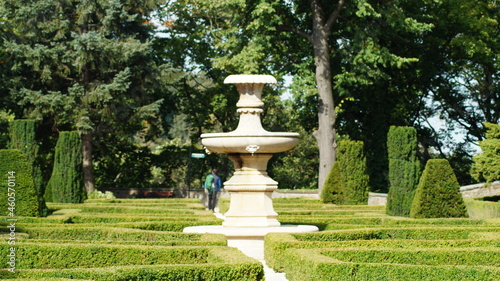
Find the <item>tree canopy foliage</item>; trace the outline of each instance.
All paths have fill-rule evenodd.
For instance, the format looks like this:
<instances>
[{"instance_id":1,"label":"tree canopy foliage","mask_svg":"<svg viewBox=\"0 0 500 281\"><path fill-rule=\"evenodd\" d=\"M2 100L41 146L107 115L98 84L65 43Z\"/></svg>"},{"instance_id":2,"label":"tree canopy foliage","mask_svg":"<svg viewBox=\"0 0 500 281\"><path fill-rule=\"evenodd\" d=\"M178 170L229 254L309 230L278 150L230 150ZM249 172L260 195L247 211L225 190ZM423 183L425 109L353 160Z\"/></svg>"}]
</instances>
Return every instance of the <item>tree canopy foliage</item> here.
<instances>
[{"instance_id":1,"label":"tree canopy foliage","mask_svg":"<svg viewBox=\"0 0 500 281\"><path fill-rule=\"evenodd\" d=\"M98 183L105 185L133 183L138 185L150 166L163 169L167 177L174 165L160 162L161 148L177 143L181 153L200 149L199 140L201 132L230 131L237 125L236 104L238 96L233 87L221 83L230 74L273 74L281 85L265 88L266 105L263 124L270 130L300 132L303 137L297 150L277 157L269 173L291 188L322 186L336 157L338 135L363 142L372 191L387 191L389 184L387 138L390 126L411 126L416 127L421 157L427 159L437 157L448 158L461 184L470 183L471 145L485 138L484 122L498 123L500 118L499 7L497 1L443 0L352 1L298 0L194 0L156 1L53 0L27 1L1 0L0 5L0 76L0 107L3 117L13 113L17 118L37 118L48 137L64 130L79 130L82 134L85 181L88 192L93 188L93 168L97 169ZM212 155L208 160L224 174L230 170L227 158ZM445 127L440 129L430 122L431 116L445 120ZM457 129L464 133L463 141L452 137ZM298 180L301 176L317 179L315 184ZM292 77L290 86L286 89L282 86L287 76ZM285 90L290 100L282 101L279 97ZM189 179L188 171L176 171ZM179 130L180 115L185 125ZM303 173L290 170L300 166ZM313 137L317 146L310 145Z\"/></svg>"},{"instance_id":2,"label":"tree canopy foliage","mask_svg":"<svg viewBox=\"0 0 500 281\"><path fill-rule=\"evenodd\" d=\"M500 125L498 124L486 123L485 125L488 129L486 133L486 139L480 142L480 146L482 150L482 152L474 157L473 156L474 163L472 167L471 173L474 178L479 181L485 181L488 183L498 180L500 180Z\"/></svg>"},{"instance_id":3,"label":"tree canopy foliage","mask_svg":"<svg viewBox=\"0 0 500 281\"><path fill-rule=\"evenodd\" d=\"M10 21L6 22L9 34L4 44L11 57L11 78L8 85L12 99L18 106L18 113L31 118L41 119L51 124L52 129L57 130L77 129L82 133L83 169L87 192L94 190L93 163L93 146L110 146L114 142L127 142L132 134L137 132L154 133L157 126L159 113L162 103L159 92L163 91L161 75L168 70L156 60L152 42L154 29L150 23L151 13L156 6L154 1L75 1L55 0L31 1L13 1L7 0L2 2L1 14Z\"/></svg>"}]
</instances>

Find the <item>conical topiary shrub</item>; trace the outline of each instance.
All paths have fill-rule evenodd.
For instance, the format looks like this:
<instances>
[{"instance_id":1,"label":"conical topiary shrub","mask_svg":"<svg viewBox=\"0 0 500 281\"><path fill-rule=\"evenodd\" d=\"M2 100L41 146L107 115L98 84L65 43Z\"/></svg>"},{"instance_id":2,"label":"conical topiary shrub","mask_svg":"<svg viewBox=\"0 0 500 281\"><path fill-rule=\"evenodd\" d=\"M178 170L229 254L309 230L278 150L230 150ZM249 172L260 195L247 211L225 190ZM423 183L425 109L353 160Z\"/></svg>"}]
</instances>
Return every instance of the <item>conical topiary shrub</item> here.
<instances>
[{"instance_id":1,"label":"conical topiary shrub","mask_svg":"<svg viewBox=\"0 0 500 281\"><path fill-rule=\"evenodd\" d=\"M411 207L410 213L410 217L415 218L436 218L459 217L467 217L467 213L466 208L459 190L460 186L452 169L447 159L432 159L428 161L417 188L415 194Z\"/></svg>"},{"instance_id":2,"label":"conical topiary shrub","mask_svg":"<svg viewBox=\"0 0 500 281\"><path fill-rule=\"evenodd\" d=\"M340 179L340 175L339 164L337 160L333 165L331 170L325 182L321 195L321 201L324 203L343 204L343 190L344 188Z\"/></svg>"},{"instance_id":3,"label":"conical topiary shrub","mask_svg":"<svg viewBox=\"0 0 500 281\"><path fill-rule=\"evenodd\" d=\"M39 208L42 216L45 216L49 213L43 196L45 192L45 187L46 183L42 173L42 160L39 154L40 147L39 146L39 141L36 136L37 126L37 120L14 120L9 122L9 135L10 139L9 146L10 149L18 149L25 155L32 170L32 175L34 183L38 193L39 204Z\"/></svg>"},{"instance_id":4,"label":"conical topiary shrub","mask_svg":"<svg viewBox=\"0 0 500 281\"><path fill-rule=\"evenodd\" d=\"M391 126L388 135L387 145L389 164L389 180L390 186L387 201L386 211L388 215L397 216L402 216L409 217L411 206L420 175L420 163L417 154L417 150L418 146L416 129L412 127L403 127Z\"/></svg>"},{"instance_id":5,"label":"conical topiary shrub","mask_svg":"<svg viewBox=\"0 0 500 281\"><path fill-rule=\"evenodd\" d=\"M350 205L367 204L369 187L369 176L367 171L366 158L364 154L364 143L361 141L343 140L339 142L338 147L337 161L339 166L340 179L343 189L342 193L343 195L343 204Z\"/></svg>"},{"instance_id":6,"label":"conical topiary shrub","mask_svg":"<svg viewBox=\"0 0 500 281\"><path fill-rule=\"evenodd\" d=\"M37 190L34 185L32 174L32 167L29 160L20 150L14 149L8 149L6 150L0 150L0 180L2 183L0 193L0 202L2 202L2 208L0 208L0 216L5 216L9 217L22 216L38 217L41 216L41 212Z\"/></svg>"},{"instance_id":7,"label":"conical topiary shrub","mask_svg":"<svg viewBox=\"0 0 500 281\"><path fill-rule=\"evenodd\" d=\"M82 162L82 147L79 133L75 131L70 131L68 132L60 132L55 151L53 172L48 184L45 198L48 200L52 199L52 202L65 203L82 203L87 197L83 183Z\"/></svg>"}]
</instances>

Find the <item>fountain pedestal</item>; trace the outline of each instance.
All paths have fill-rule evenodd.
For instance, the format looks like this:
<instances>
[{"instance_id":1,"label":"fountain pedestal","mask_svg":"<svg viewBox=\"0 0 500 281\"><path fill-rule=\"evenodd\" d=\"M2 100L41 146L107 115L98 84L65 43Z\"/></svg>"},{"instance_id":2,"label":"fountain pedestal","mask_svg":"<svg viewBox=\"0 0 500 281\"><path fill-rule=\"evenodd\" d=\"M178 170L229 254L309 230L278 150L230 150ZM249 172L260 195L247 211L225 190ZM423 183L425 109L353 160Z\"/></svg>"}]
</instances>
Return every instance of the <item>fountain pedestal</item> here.
<instances>
[{"instance_id":1,"label":"fountain pedestal","mask_svg":"<svg viewBox=\"0 0 500 281\"><path fill-rule=\"evenodd\" d=\"M278 183L269 177L267 173L267 164L273 154L290 150L297 145L299 134L283 132L269 132L263 129L260 116L264 104L261 99L262 89L266 83L277 83L273 76L265 75L230 75L223 83L235 84L240 95L237 105L240 116L238 127L233 132L201 134L202 143L208 151L218 153L226 153L233 163L235 168L234 176L224 183L224 188L230 193L230 206L222 226L200 226L184 228L184 232L195 233L218 233L225 234L228 239L228 245L237 247L246 254L259 260L263 259L264 236L271 232L311 232L318 231L317 226L297 225L280 226L278 215L273 209L272 194L278 187Z\"/></svg>"},{"instance_id":2,"label":"fountain pedestal","mask_svg":"<svg viewBox=\"0 0 500 281\"><path fill-rule=\"evenodd\" d=\"M235 165L235 172L232 178L224 184L225 188L230 194L231 197L229 210L225 215L225 220L222 226L239 227L276 227L281 225L277 220L278 214L273 210L272 195L273 191L277 189L278 183L270 178L267 174L266 169L268 160L272 157L272 154L230 154L229 157Z\"/></svg>"}]
</instances>

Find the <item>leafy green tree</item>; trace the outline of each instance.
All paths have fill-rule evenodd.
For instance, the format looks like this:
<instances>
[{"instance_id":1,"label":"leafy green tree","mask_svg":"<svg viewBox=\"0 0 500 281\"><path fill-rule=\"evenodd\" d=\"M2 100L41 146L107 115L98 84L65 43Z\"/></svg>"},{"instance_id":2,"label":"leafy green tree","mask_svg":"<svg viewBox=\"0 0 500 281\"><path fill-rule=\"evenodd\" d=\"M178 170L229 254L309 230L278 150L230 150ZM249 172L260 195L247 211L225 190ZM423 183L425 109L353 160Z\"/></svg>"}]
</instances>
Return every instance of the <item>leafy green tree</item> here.
<instances>
[{"instance_id":1,"label":"leafy green tree","mask_svg":"<svg viewBox=\"0 0 500 281\"><path fill-rule=\"evenodd\" d=\"M411 206L410 217L415 218L429 218L452 217L467 217L467 211L460 192L460 187L448 160L444 159L430 159L427 163L415 193Z\"/></svg>"},{"instance_id":2,"label":"leafy green tree","mask_svg":"<svg viewBox=\"0 0 500 281\"><path fill-rule=\"evenodd\" d=\"M152 40L154 26L150 23L151 13L156 6L154 1L107 1L95 0L66 1L62 0L22 1L4 0L2 4L2 14L9 19L12 27L5 46L9 49L12 62L12 72L16 75L8 84L13 99L24 108L27 117L51 120L53 127L59 130L78 129L82 134L83 165L84 181L87 192L94 190L93 157L93 147L113 139L114 142L127 141L129 137L139 131L151 135L157 132L158 114L160 108L167 108L170 103L162 103L158 93L168 93L160 76L168 74L170 70L156 61Z\"/></svg>"},{"instance_id":3,"label":"leafy green tree","mask_svg":"<svg viewBox=\"0 0 500 281\"><path fill-rule=\"evenodd\" d=\"M283 189L317 189L317 168L318 148L312 135L308 134L303 130L293 130L300 134L299 142L297 146L292 150L273 157L268 166L268 171L270 176L279 183L278 188Z\"/></svg>"},{"instance_id":4,"label":"leafy green tree","mask_svg":"<svg viewBox=\"0 0 500 281\"><path fill-rule=\"evenodd\" d=\"M172 11L166 22L168 26L167 30L183 30L177 33L178 40L188 43L192 48L180 50L179 55L184 58L183 63L193 60L200 63L194 65L207 72L211 69L219 69L229 73L252 73L273 71L279 75L286 74L307 74L296 76L295 83L301 83L297 95L306 94L300 109L306 108L304 116L310 120L304 122L317 139L319 150L319 170L318 183L320 190L335 159L337 120L334 99L341 100L340 96L350 93L346 90L350 85L352 91L360 85L372 85L373 80L383 77L387 81L391 79L390 73L382 68L399 69L417 60L391 51L401 49L396 46L390 49L385 46L385 33L376 31L377 27L388 26L390 36L403 38L429 29L430 25L421 24L400 11L400 1L380 4L373 1L346 1L342 0L331 2L318 0L300 1L260 1L201 1L175 1L164 9ZM386 114L394 108L380 111ZM346 63L351 63L352 69L348 69ZM402 81L395 89L406 84Z\"/></svg>"},{"instance_id":5,"label":"leafy green tree","mask_svg":"<svg viewBox=\"0 0 500 281\"><path fill-rule=\"evenodd\" d=\"M463 185L470 184L474 182L469 172L472 164L472 156L477 153L477 148L473 145L484 139L485 127L483 122L498 123L500 114L499 100L500 92L499 82L500 69L498 64L499 44L499 6L497 1L485 1L449 0L428 2L427 19L433 22L434 28L422 37L420 62L415 66L419 71L429 82L422 93L427 93L426 109L420 113L418 121L422 127L418 128L421 144L429 151L434 150L438 157L448 159L454 170L459 182ZM442 119L445 128L433 128L428 119L437 116ZM463 138L455 138L459 130ZM427 159L434 157L428 153ZM451 153L446 152L447 148Z\"/></svg>"},{"instance_id":6,"label":"leafy green tree","mask_svg":"<svg viewBox=\"0 0 500 281\"><path fill-rule=\"evenodd\" d=\"M435 48L434 59L442 65L441 72L436 74L432 91L436 109L445 120L450 130L457 128L465 129L465 142L476 142L484 139L484 122L496 123L500 122L500 66L498 62L500 51L500 36L498 32L500 21L500 7L497 1L469 1L465 0L453 1L444 1L439 9L435 9L436 28L427 38L439 44L440 48Z\"/></svg>"},{"instance_id":7,"label":"leafy green tree","mask_svg":"<svg viewBox=\"0 0 500 281\"><path fill-rule=\"evenodd\" d=\"M54 166L52 174L47 187L51 201L59 203L82 203L87 198L87 194L83 184L82 161L81 139L79 133L76 131L65 131L59 133L59 138L56 145L54 160Z\"/></svg>"},{"instance_id":8,"label":"leafy green tree","mask_svg":"<svg viewBox=\"0 0 500 281\"><path fill-rule=\"evenodd\" d=\"M479 181L486 181L488 184L496 180L500 180L500 124L485 123L485 127L488 129L486 133L486 139L480 142L480 146L482 151L483 152L473 157L474 163L472 167L471 173L474 178Z\"/></svg>"},{"instance_id":9,"label":"leafy green tree","mask_svg":"<svg viewBox=\"0 0 500 281\"><path fill-rule=\"evenodd\" d=\"M387 141L389 164L389 175L390 187L388 195L386 212L390 215L399 216L409 216L415 190L417 186L420 175L420 162L417 156L418 145L417 138L417 133L414 127L401 127L391 126L388 134Z\"/></svg>"}]
</instances>

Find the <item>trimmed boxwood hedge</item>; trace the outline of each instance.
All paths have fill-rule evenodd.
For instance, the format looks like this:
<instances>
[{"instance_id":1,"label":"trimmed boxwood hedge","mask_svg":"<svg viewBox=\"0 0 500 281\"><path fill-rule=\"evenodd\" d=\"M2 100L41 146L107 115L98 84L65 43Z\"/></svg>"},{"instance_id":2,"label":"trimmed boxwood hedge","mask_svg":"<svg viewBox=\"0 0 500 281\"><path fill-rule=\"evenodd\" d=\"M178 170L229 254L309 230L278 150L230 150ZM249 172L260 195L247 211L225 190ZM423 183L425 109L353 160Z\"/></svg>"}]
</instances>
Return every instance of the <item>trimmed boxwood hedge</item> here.
<instances>
[{"instance_id":1,"label":"trimmed boxwood hedge","mask_svg":"<svg viewBox=\"0 0 500 281\"><path fill-rule=\"evenodd\" d=\"M152 246L118 245L68 244L32 243L25 242L16 246L16 269L85 268L107 267L121 265L142 265L165 264L195 264L208 263L209 247L170 247ZM0 260L1 264L6 264L8 260L9 247L7 243L0 243L4 245L0 251L1 255Z\"/></svg>"},{"instance_id":2,"label":"trimmed boxwood hedge","mask_svg":"<svg viewBox=\"0 0 500 281\"><path fill-rule=\"evenodd\" d=\"M263 280L263 268L259 262L244 255L235 248L225 247L153 247L116 245L105 246L85 245L23 244L18 251L19 258L18 269L15 274L17 278L35 278L44 277L90 279L95 280L216 280ZM0 278L11 277L12 273L1 271ZM134 261L137 265L123 265ZM45 269L24 269L25 267ZM66 263L71 269L60 269L67 268Z\"/></svg>"},{"instance_id":3,"label":"trimmed boxwood hedge","mask_svg":"<svg viewBox=\"0 0 500 281\"><path fill-rule=\"evenodd\" d=\"M418 149L417 132L415 128L411 127L407 127L391 126L387 136L387 147L389 163L389 174L388 174L390 186L387 199L387 214L395 216L409 216L414 193L419 181L420 173L420 163L417 154Z\"/></svg>"},{"instance_id":4,"label":"trimmed boxwood hedge","mask_svg":"<svg viewBox=\"0 0 500 281\"><path fill-rule=\"evenodd\" d=\"M491 247L489 248L462 248L458 249L450 248L404 249L376 249L362 248L340 249L321 249L321 254L330 257L346 262L363 263L384 263L403 264L426 265L466 265L489 266L500 267L500 249L497 247Z\"/></svg>"},{"instance_id":5,"label":"trimmed boxwood hedge","mask_svg":"<svg viewBox=\"0 0 500 281\"><path fill-rule=\"evenodd\" d=\"M28 234L30 239L78 240L93 241L111 241L118 243L126 241L147 242L169 242L178 245L183 244L191 245L197 243L202 243L205 245L227 245L227 241L224 235L218 234L202 234L178 233L158 231L148 231L142 230L107 227L81 227L77 225L73 225L65 227L29 227L19 230Z\"/></svg>"},{"instance_id":6,"label":"trimmed boxwood hedge","mask_svg":"<svg viewBox=\"0 0 500 281\"><path fill-rule=\"evenodd\" d=\"M283 234L284 233L272 233L265 236L265 258L268 265L276 270L282 270L285 263L285 252L292 248L316 248L339 247L369 247L404 248L441 247L475 247L500 246L500 241L497 239L489 239L486 237L481 241L470 239L477 238L476 233L500 233L500 227L407 227L403 228L400 227L396 228L381 228L328 231L311 233Z\"/></svg>"},{"instance_id":7,"label":"trimmed boxwood hedge","mask_svg":"<svg viewBox=\"0 0 500 281\"><path fill-rule=\"evenodd\" d=\"M54 161L54 165L51 177L47 185L45 196L46 200L50 202L73 203L82 203L88 197L83 182L82 159L82 147L80 134L76 131L63 131L59 133L59 137L55 148Z\"/></svg>"},{"instance_id":8,"label":"trimmed boxwood hedge","mask_svg":"<svg viewBox=\"0 0 500 281\"><path fill-rule=\"evenodd\" d=\"M242 262L238 263L217 264L179 265L155 265L133 266L119 266L104 268L72 269L56 269L34 270L19 270L14 274L20 278L25 278L29 280L40 280L37 278L60 278L81 279L87 279L95 281L162 281L182 280L185 281L232 281L236 280L243 281L255 281L264 280L264 274L262 264L255 262ZM0 277L4 275L8 276L8 272L1 272Z\"/></svg>"},{"instance_id":9,"label":"trimmed boxwood hedge","mask_svg":"<svg viewBox=\"0 0 500 281\"><path fill-rule=\"evenodd\" d=\"M371 262L367 263L351 261L345 261L325 255L329 252L324 249L291 249L285 252L285 269L287 273L287 279L291 281L310 281L343 280L383 280L387 281L398 280L413 280L432 281L455 280L479 280L484 281L500 279L500 268L493 266L478 266L434 265L394 264L385 262L375 263ZM425 250L412 252L417 256ZM356 256L356 250L353 250L351 256ZM499 253L496 251L492 251L491 256L495 253Z\"/></svg>"},{"instance_id":10,"label":"trimmed boxwood hedge","mask_svg":"<svg viewBox=\"0 0 500 281\"><path fill-rule=\"evenodd\" d=\"M36 217L41 216L43 211L41 208L39 197L32 176L32 166L24 154L20 150L14 149L10 149L6 150L0 150L0 200L1 204L0 212L0 216L9 216L11 213L14 217L21 216ZM14 209L9 210L8 202L12 202Z\"/></svg>"}]
</instances>

